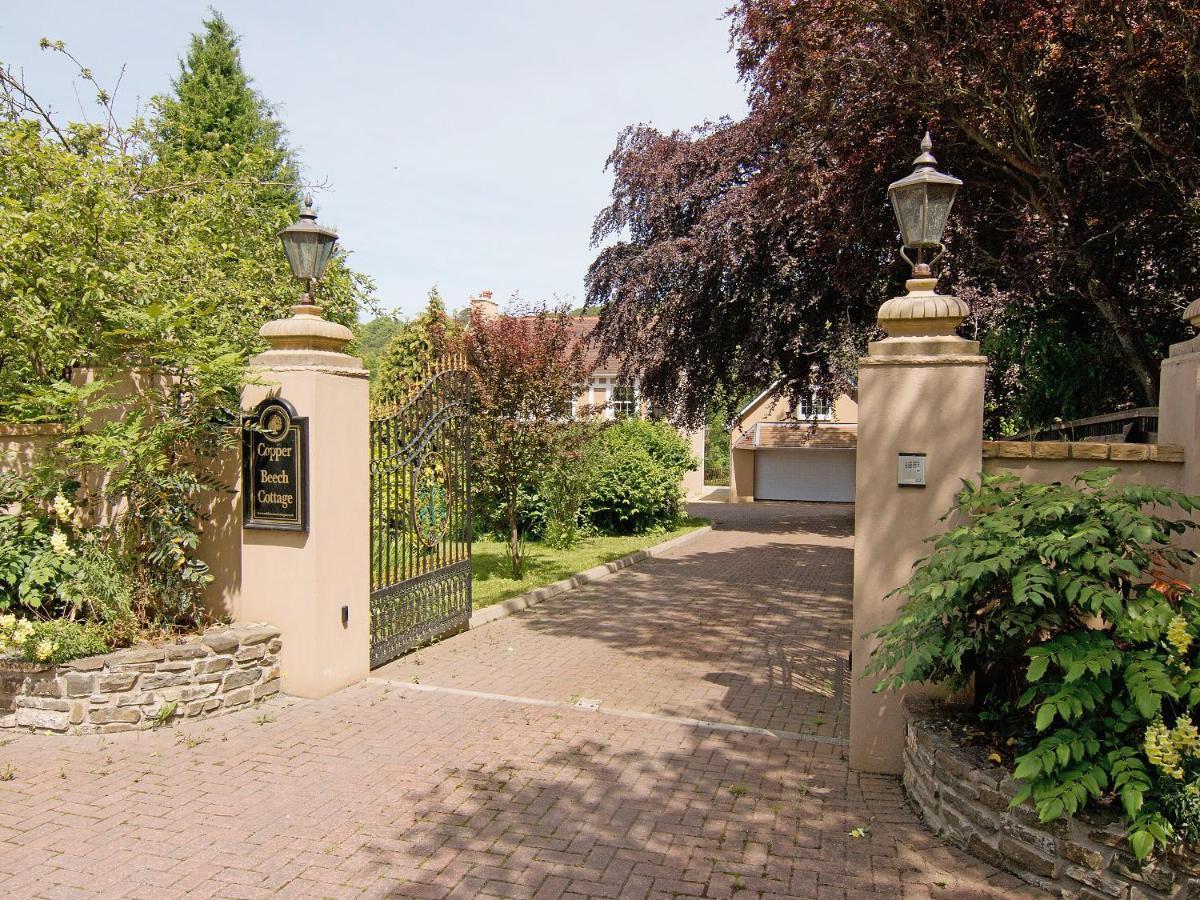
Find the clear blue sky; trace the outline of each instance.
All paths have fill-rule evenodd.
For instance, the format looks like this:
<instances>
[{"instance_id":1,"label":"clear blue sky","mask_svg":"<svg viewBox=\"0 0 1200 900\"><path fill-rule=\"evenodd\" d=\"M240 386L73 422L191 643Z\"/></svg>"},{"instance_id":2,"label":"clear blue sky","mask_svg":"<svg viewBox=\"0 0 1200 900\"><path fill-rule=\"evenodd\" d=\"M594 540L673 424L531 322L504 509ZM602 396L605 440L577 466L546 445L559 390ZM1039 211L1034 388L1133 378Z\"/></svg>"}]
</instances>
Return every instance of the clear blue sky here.
<instances>
[{"instance_id":1,"label":"clear blue sky","mask_svg":"<svg viewBox=\"0 0 1200 900\"><path fill-rule=\"evenodd\" d=\"M602 166L622 126L644 121L668 131L745 111L745 93L736 76L723 13L730 0L469 0L441 3L388 0L260 0L256 2L213 2L241 36L243 61L260 91L277 106L311 180L330 184L316 197L322 221L337 227L356 267L376 278L381 304L409 315L423 304L426 290L436 282L452 308L486 287L502 301L518 290L526 299L580 299L584 274L593 254L589 242L592 219L606 201L611 182ZM0 21L0 59L24 69L27 81L69 119L79 115L68 61L37 48L40 36L63 40L104 85L113 85L122 65L128 67L118 100L132 114L135 101L168 89L191 32L198 29L209 3L159 0L9 2Z\"/></svg>"}]
</instances>

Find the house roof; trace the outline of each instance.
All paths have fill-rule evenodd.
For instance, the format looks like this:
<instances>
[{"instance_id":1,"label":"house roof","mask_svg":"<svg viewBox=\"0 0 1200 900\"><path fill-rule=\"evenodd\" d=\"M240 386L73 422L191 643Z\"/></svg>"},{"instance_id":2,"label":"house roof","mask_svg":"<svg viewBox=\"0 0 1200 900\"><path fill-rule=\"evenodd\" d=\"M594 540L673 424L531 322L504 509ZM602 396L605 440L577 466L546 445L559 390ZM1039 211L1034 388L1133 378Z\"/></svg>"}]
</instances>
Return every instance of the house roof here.
<instances>
[{"instance_id":1,"label":"house roof","mask_svg":"<svg viewBox=\"0 0 1200 900\"><path fill-rule=\"evenodd\" d=\"M804 449L855 449L857 445L857 430L845 427L813 425L799 422L762 422L740 435L734 445L735 449L770 449L781 448Z\"/></svg>"},{"instance_id":2,"label":"house roof","mask_svg":"<svg viewBox=\"0 0 1200 900\"><path fill-rule=\"evenodd\" d=\"M601 356L598 345L586 343L587 339L592 333L599 321L599 316L591 315L571 315L569 319L572 335L577 341L584 342L584 357L587 368L592 372L610 372L615 373L620 370L619 360Z\"/></svg>"},{"instance_id":3,"label":"house roof","mask_svg":"<svg viewBox=\"0 0 1200 900\"><path fill-rule=\"evenodd\" d=\"M758 395L737 412L734 421L739 421L771 394L782 384L782 379L777 379Z\"/></svg>"}]
</instances>

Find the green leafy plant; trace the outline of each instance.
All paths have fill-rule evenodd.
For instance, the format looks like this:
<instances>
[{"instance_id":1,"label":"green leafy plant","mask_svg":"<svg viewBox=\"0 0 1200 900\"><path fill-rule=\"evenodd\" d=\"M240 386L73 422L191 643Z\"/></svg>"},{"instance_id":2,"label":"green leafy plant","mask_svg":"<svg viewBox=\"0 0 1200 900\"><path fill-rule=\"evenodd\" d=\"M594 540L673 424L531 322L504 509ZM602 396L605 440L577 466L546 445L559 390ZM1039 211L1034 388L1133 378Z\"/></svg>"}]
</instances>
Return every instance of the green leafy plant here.
<instances>
[{"instance_id":1,"label":"green leafy plant","mask_svg":"<svg viewBox=\"0 0 1200 900\"><path fill-rule=\"evenodd\" d=\"M27 661L56 664L83 657L105 653L113 648L109 629L101 625L62 619L37 620L21 619L9 613L0 615L0 654L11 653Z\"/></svg>"},{"instance_id":2,"label":"green leafy plant","mask_svg":"<svg viewBox=\"0 0 1200 900\"><path fill-rule=\"evenodd\" d=\"M941 682L957 689L973 688L975 715L1001 737L1011 737L1019 749L1014 776L1025 784L1013 803L1032 800L1043 822L1071 815L1093 802L1118 798L1126 816L1131 847L1139 860L1192 829L1188 789L1200 776L1200 736L1192 722L1200 701L1200 668L1195 669L1194 636L1200 633L1200 595L1174 576L1196 561L1177 542L1196 523L1166 516L1172 508L1189 514L1200 508L1200 499L1159 487L1111 484L1115 469L1097 469L1078 475L1074 484L1026 484L1011 476L984 476L979 486L966 485L950 514L951 530L933 540L933 553L919 562L909 582L897 592L908 598L895 621L876 632L880 642L866 671L882 677L877 690L918 682Z\"/></svg>"},{"instance_id":3,"label":"green leafy plant","mask_svg":"<svg viewBox=\"0 0 1200 900\"><path fill-rule=\"evenodd\" d=\"M669 424L630 418L605 428L599 435L590 493L585 504L586 515L599 531L610 534L635 533L666 529L677 523L683 512L682 474L697 464L683 438Z\"/></svg>"},{"instance_id":4,"label":"green leafy plant","mask_svg":"<svg viewBox=\"0 0 1200 900\"><path fill-rule=\"evenodd\" d=\"M561 439L557 457L542 478L538 491L544 507L544 523L542 534L544 542L554 549L568 550L576 546L590 531L590 525L583 520L583 507L592 488L593 476L597 460L597 444L594 424L587 421L571 423Z\"/></svg>"},{"instance_id":5,"label":"green leafy plant","mask_svg":"<svg viewBox=\"0 0 1200 900\"><path fill-rule=\"evenodd\" d=\"M157 728L162 727L169 723L176 713L178 706L178 701L169 701L161 706L151 719L151 728Z\"/></svg>"}]
</instances>

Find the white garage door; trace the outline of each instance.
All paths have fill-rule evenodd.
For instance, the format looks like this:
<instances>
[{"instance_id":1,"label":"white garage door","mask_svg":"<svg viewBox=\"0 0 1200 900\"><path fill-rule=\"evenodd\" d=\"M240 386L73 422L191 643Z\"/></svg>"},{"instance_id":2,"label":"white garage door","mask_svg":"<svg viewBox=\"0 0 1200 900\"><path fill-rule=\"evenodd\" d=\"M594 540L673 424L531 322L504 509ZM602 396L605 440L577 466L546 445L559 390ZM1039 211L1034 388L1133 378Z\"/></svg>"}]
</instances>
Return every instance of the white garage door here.
<instances>
[{"instance_id":1,"label":"white garage door","mask_svg":"<svg viewBox=\"0 0 1200 900\"><path fill-rule=\"evenodd\" d=\"M758 449L755 454L755 500L795 500L853 502L855 494L855 451L843 449Z\"/></svg>"}]
</instances>

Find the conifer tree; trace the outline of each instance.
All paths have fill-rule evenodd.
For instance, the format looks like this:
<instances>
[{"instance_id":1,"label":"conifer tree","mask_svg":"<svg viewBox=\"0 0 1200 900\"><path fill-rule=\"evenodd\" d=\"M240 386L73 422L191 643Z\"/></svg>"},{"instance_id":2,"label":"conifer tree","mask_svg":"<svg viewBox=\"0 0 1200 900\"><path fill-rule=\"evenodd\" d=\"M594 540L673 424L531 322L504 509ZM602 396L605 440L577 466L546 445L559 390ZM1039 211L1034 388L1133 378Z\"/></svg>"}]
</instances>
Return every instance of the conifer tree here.
<instances>
[{"instance_id":1,"label":"conifer tree","mask_svg":"<svg viewBox=\"0 0 1200 900\"><path fill-rule=\"evenodd\" d=\"M458 344L462 335L462 326L448 315L444 302L436 286L429 290L427 305L420 315L402 325L398 332L390 339L381 356L375 388L375 399L381 402L392 402L406 396L410 387L419 381L425 369Z\"/></svg>"},{"instance_id":2,"label":"conifer tree","mask_svg":"<svg viewBox=\"0 0 1200 900\"><path fill-rule=\"evenodd\" d=\"M239 37L215 9L203 23L203 31L192 35L187 57L180 61L180 76L173 81L173 93L154 98L155 115L154 149L167 162L185 157L191 166L263 181L271 200L290 211L297 201L300 186L296 162L286 140L285 130L265 98L253 86L243 67L238 47Z\"/></svg>"},{"instance_id":3,"label":"conifer tree","mask_svg":"<svg viewBox=\"0 0 1200 900\"><path fill-rule=\"evenodd\" d=\"M231 277L251 278L249 270L263 265L274 270L280 290L263 292L257 304L237 310L252 334L263 321L285 315L297 296L275 233L297 219L302 193L299 162L287 142L286 130L244 69L238 47L239 37L219 12L211 10L200 31L191 36L189 48L170 93L155 97L148 145L163 166L176 172L179 186L221 184L249 192L255 222L226 218L211 223L207 237L213 248L214 264L227 268ZM358 311L371 303L372 281L349 266L346 251L339 248L328 266L317 296L327 318L352 325ZM164 193L162 203L176 203L183 194L177 191Z\"/></svg>"}]
</instances>

